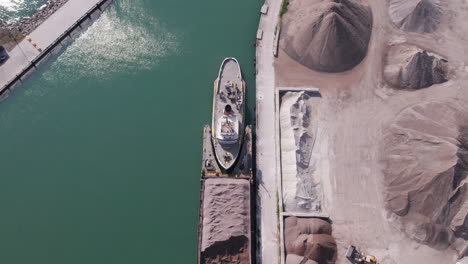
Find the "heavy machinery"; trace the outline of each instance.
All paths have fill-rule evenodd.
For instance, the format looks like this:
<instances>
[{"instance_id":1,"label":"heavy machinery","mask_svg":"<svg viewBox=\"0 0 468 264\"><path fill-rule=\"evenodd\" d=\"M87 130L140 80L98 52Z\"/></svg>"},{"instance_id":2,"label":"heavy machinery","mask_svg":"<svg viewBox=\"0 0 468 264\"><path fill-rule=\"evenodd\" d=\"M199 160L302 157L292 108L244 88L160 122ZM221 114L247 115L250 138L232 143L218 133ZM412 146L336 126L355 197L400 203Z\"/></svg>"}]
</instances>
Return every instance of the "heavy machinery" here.
<instances>
[{"instance_id":1,"label":"heavy machinery","mask_svg":"<svg viewBox=\"0 0 468 264\"><path fill-rule=\"evenodd\" d=\"M346 254L346 258L353 264L380 264L378 260L373 256L369 255L367 255L362 252L357 251L355 247L354 246L350 246L347 251Z\"/></svg>"}]
</instances>

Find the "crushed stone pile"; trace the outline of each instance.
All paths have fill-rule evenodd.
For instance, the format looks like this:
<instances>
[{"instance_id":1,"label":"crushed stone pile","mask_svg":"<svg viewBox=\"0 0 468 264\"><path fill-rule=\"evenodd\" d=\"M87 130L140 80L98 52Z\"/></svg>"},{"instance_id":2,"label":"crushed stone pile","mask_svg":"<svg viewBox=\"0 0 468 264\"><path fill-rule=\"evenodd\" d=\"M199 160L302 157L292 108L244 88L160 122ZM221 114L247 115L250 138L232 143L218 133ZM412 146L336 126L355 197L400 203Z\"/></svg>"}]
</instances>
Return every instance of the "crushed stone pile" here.
<instances>
[{"instance_id":1,"label":"crushed stone pile","mask_svg":"<svg viewBox=\"0 0 468 264\"><path fill-rule=\"evenodd\" d=\"M403 231L410 237L416 241L437 249L445 249L455 243L466 244L468 228L467 224L468 208L467 176L468 172L468 129L466 125L468 117L468 108L446 102L427 102L405 108L389 126L382 148L383 152L384 176L386 204L389 211L398 216L401 221Z\"/></svg>"},{"instance_id":2,"label":"crushed stone pile","mask_svg":"<svg viewBox=\"0 0 468 264\"><path fill-rule=\"evenodd\" d=\"M322 201L323 193L320 175L316 167L317 159L312 157L317 135L318 125L317 111L319 98L311 92L302 91L298 92L289 91L281 95L280 112L281 146L282 167L283 197L285 211L290 212L320 212L322 209Z\"/></svg>"},{"instance_id":3,"label":"crushed stone pile","mask_svg":"<svg viewBox=\"0 0 468 264\"><path fill-rule=\"evenodd\" d=\"M346 71L351 69L360 63L366 56L372 29L372 17L371 8L351 0L326 0L316 4L312 4L306 0L293 0L288 8L288 11L283 18L281 46L288 55L295 60L308 68L319 71L336 73Z\"/></svg>"},{"instance_id":4,"label":"crushed stone pile","mask_svg":"<svg viewBox=\"0 0 468 264\"><path fill-rule=\"evenodd\" d=\"M392 0L390 3L389 13L392 20L399 28L405 31L410 32L421 33L419 34L431 33L435 31L440 23L442 15L442 9L438 0Z\"/></svg>"},{"instance_id":5,"label":"crushed stone pile","mask_svg":"<svg viewBox=\"0 0 468 264\"><path fill-rule=\"evenodd\" d=\"M447 81L448 67L448 62L444 59L438 59L434 56L429 55L426 51L421 51L423 52L418 52L412 56L410 62L402 69L402 73L400 83L400 88L415 89L425 88L435 84L443 83Z\"/></svg>"},{"instance_id":6,"label":"crushed stone pile","mask_svg":"<svg viewBox=\"0 0 468 264\"><path fill-rule=\"evenodd\" d=\"M217 178L205 180L204 185L203 202L202 206L203 212L203 223L201 247L201 263L212 264L232 264L236 263L243 264L250 264L250 185L249 180L239 179Z\"/></svg>"},{"instance_id":7,"label":"crushed stone pile","mask_svg":"<svg viewBox=\"0 0 468 264\"><path fill-rule=\"evenodd\" d=\"M390 51L387 57L388 64L385 68L385 78L393 87L401 89L417 89L426 88L436 84L447 82L449 80L450 70L449 62L445 59L435 54L429 54L428 52L415 47L405 48L395 47L394 51Z\"/></svg>"},{"instance_id":8,"label":"crushed stone pile","mask_svg":"<svg viewBox=\"0 0 468 264\"><path fill-rule=\"evenodd\" d=\"M307 218L287 217L284 222L285 249L286 251L286 264L295 264L299 263L314 264L332 264L336 262L337 245L332 235L332 227L330 223L324 220L317 218Z\"/></svg>"}]
</instances>

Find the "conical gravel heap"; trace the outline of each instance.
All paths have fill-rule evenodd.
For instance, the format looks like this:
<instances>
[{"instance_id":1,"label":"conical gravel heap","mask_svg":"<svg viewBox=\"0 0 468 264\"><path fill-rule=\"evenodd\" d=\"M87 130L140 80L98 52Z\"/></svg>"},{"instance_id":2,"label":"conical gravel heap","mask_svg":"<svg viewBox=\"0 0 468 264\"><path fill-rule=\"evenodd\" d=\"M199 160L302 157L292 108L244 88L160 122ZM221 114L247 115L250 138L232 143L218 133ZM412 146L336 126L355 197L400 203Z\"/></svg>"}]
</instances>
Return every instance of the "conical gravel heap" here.
<instances>
[{"instance_id":1,"label":"conical gravel heap","mask_svg":"<svg viewBox=\"0 0 468 264\"><path fill-rule=\"evenodd\" d=\"M442 83L447 81L448 68L447 61L443 59L439 59L434 56L429 55L426 51L420 51L413 55L409 63L403 68L401 72L400 87L406 89L416 89L425 88L430 86L436 84Z\"/></svg>"},{"instance_id":2,"label":"conical gravel heap","mask_svg":"<svg viewBox=\"0 0 468 264\"><path fill-rule=\"evenodd\" d=\"M390 7L390 15L394 23L401 29L408 32L414 32L423 34L426 33L431 33L435 31L440 23L442 15L442 10L438 0L392 0Z\"/></svg>"},{"instance_id":3,"label":"conical gravel heap","mask_svg":"<svg viewBox=\"0 0 468 264\"><path fill-rule=\"evenodd\" d=\"M416 46L407 44L402 44L393 46L389 49L386 58L386 64L384 70L384 79L393 87L399 89L407 89L411 90L425 88L429 87L436 84L440 84L446 82L452 77L453 69L447 60L441 56L435 53L430 53Z\"/></svg>"},{"instance_id":4,"label":"conical gravel heap","mask_svg":"<svg viewBox=\"0 0 468 264\"><path fill-rule=\"evenodd\" d=\"M352 69L362 61L366 56L372 28L372 14L370 8L361 4L348 0L327 0L318 4L312 5L305 0L297 0L292 2L284 18L283 31L283 38L281 44L286 53L292 58L305 66L314 70L326 72L340 72Z\"/></svg>"}]
</instances>

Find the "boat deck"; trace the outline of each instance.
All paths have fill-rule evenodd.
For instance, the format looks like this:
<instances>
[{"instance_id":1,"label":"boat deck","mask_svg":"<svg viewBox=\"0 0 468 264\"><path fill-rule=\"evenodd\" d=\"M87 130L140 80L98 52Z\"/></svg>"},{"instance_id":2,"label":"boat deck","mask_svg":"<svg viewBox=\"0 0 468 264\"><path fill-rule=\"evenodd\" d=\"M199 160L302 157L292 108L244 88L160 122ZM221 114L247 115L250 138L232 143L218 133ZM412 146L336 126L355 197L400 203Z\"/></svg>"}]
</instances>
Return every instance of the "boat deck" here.
<instances>
[{"instance_id":1,"label":"boat deck","mask_svg":"<svg viewBox=\"0 0 468 264\"><path fill-rule=\"evenodd\" d=\"M202 171L200 186L200 199L198 233L197 263L202 264L218 256L212 252L224 252L224 250L220 251L217 245L228 248L232 254L224 255L218 255L224 259L229 259L230 263L242 263L247 264L252 263L252 253L254 242L252 234L252 220L253 210L252 194L253 178L252 171L253 161L252 157L253 145L252 130L251 126L246 126L241 151L237 162L231 172L227 173L222 171L216 160L212 143L211 134L211 129L209 125L204 125L203 142ZM241 248L235 245L241 244Z\"/></svg>"},{"instance_id":2,"label":"boat deck","mask_svg":"<svg viewBox=\"0 0 468 264\"><path fill-rule=\"evenodd\" d=\"M228 58L223 61L220 70L219 75L214 84L213 113L212 130L213 144L218 161L224 169L229 169L234 164L239 154L240 147L241 147L244 128L244 119L245 85L243 80L238 62L232 58ZM232 110L231 116L235 117L238 122L239 120L238 135L238 141L233 144L227 144L220 142L217 139L215 134L218 128L218 119L223 116L226 105L230 105ZM230 127L224 128L221 129L231 129Z\"/></svg>"},{"instance_id":3,"label":"boat deck","mask_svg":"<svg viewBox=\"0 0 468 264\"><path fill-rule=\"evenodd\" d=\"M239 160L235 166L229 174L221 170L220 166L218 164L214 153L213 148L211 137L211 129L209 125L205 125L204 129L203 140L202 174L202 178L223 177L247 178L252 179L252 164L253 160L252 155L252 129L250 125L245 128L245 134L243 140L243 144L238 158Z\"/></svg>"}]
</instances>

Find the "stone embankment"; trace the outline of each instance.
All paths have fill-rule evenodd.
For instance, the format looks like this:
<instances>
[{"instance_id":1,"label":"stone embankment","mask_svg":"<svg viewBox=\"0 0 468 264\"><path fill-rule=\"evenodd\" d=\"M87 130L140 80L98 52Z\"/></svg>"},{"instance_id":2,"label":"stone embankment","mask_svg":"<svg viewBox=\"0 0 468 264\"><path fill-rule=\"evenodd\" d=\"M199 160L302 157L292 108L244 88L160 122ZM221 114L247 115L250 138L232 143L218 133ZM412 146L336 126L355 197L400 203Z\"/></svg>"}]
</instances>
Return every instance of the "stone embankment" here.
<instances>
[{"instance_id":1,"label":"stone embankment","mask_svg":"<svg viewBox=\"0 0 468 264\"><path fill-rule=\"evenodd\" d=\"M39 11L28 21L19 22L15 25L10 25L16 32L7 31L16 38L14 45L7 46L9 58L0 68L0 96L4 98L41 64L49 58L52 53L56 53L60 51L62 47L67 46L71 41L76 38L99 17L102 12L113 0L63 0L50 4ZM27 37L21 40L22 33L28 33Z\"/></svg>"},{"instance_id":2,"label":"stone embankment","mask_svg":"<svg viewBox=\"0 0 468 264\"><path fill-rule=\"evenodd\" d=\"M29 34L53 14L69 0L48 0L44 7L38 10L31 17L20 20L12 23L2 24L2 29L4 29L15 32L18 32L25 36Z\"/></svg>"}]
</instances>

